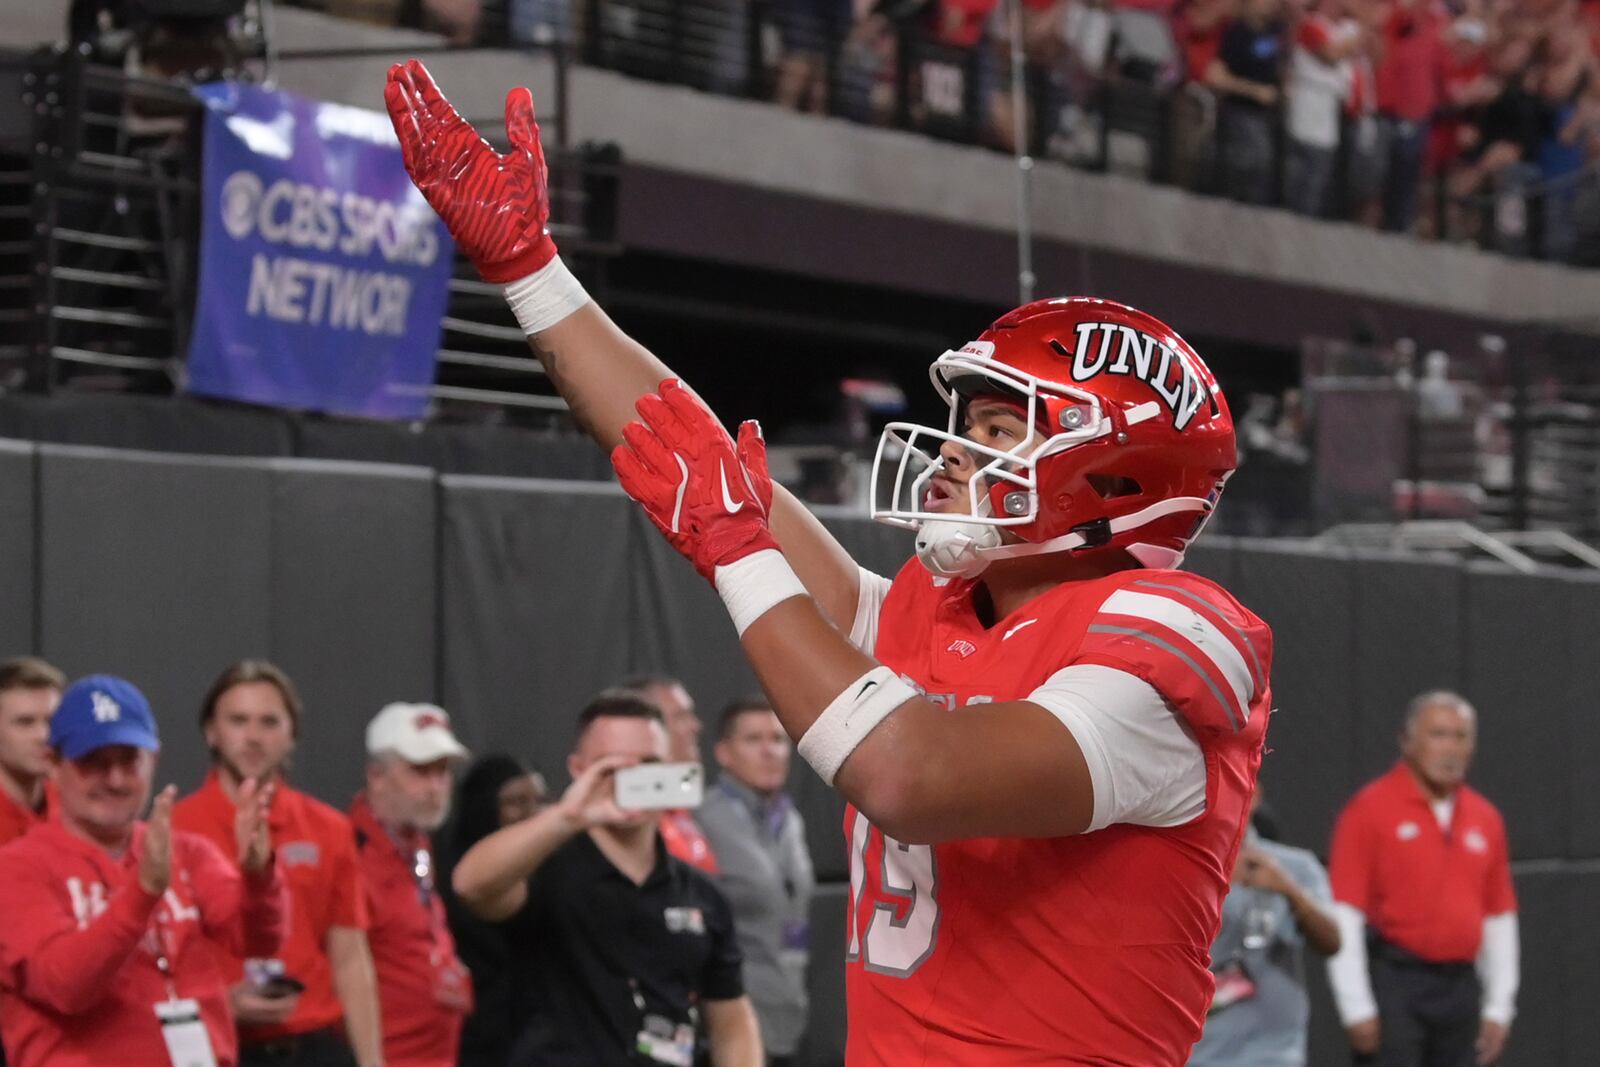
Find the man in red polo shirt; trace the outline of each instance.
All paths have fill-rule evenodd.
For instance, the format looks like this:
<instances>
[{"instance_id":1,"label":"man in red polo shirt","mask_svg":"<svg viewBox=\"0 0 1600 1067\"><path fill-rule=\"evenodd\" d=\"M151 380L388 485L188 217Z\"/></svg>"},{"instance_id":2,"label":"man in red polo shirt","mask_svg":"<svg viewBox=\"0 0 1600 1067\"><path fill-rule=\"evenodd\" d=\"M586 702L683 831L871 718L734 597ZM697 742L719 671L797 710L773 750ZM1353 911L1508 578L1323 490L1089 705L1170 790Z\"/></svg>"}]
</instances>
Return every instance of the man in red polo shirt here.
<instances>
[{"instance_id":1,"label":"man in red polo shirt","mask_svg":"<svg viewBox=\"0 0 1600 1067\"><path fill-rule=\"evenodd\" d=\"M210 688L201 706L200 723L214 766L201 788L175 805L174 826L201 835L224 848L232 838L236 801L242 781L255 779L276 784L269 819L271 839L292 898L285 941L276 959L247 961L229 953L224 956L231 985L230 998L241 1033L241 1067L353 1067L375 1067L382 1058L375 973L366 938L367 915L351 823L342 813L286 785L283 774L296 744L302 704L293 683L283 671L264 660L242 660L223 671ZM298 995L281 980L269 981L277 973L304 986Z\"/></svg>"},{"instance_id":2,"label":"man in red polo shirt","mask_svg":"<svg viewBox=\"0 0 1600 1067\"><path fill-rule=\"evenodd\" d=\"M1344 946L1328 965L1336 1001L1358 1063L1390 1067L1456 1067L1494 1063L1504 1048L1514 1011L1519 955L1516 904L1503 821L1491 802L1463 783L1474 750L1476 715L1471 705L1456 693L1435 690L1411 701L1400 740L1402 757L1392 770L1359 791L1342 812L1335 829L1329 870Z\"/></svg>"},{"instance_id":3,"label":"man in red polo shirt","mask_svg":"<svg viewBox=\"0 0 1600 1067\"><path fill-rule=\"evenodd\" d=\"M20 657L0 663L0 846L22 835L45 817L49 762L49 723L66 683L62 673L44 661L33 657Z\"/></svg>"},{"instance_id":4,"label":"man in red polo shirt","mask_svg":"<svg viewBox=\"0 0 1600 1067\"><path fill-rule=\"evenodd\" d=\"M468 755L451 731L447 713L431 704L394 703L383 708L368 725L366 790L357 797L351 809L371 919L369 938L378 976L385 1067L455 1067L463 1022L474 1006L470 975L457 955L441 897L436 891L431 833L442 826L448 814L453 771Z\"/></svg>"}]
</instances>

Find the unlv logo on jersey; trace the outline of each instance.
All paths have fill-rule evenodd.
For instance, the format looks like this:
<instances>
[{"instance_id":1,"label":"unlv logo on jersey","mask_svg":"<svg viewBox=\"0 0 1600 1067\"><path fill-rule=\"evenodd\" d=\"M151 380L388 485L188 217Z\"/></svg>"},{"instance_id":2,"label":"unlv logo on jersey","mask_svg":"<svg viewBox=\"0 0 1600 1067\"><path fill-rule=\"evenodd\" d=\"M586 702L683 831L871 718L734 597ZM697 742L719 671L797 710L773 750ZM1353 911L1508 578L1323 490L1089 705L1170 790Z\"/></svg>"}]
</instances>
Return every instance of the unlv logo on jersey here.
<instances>
[{"instance_id":1,"label":"unlv logo on jersey","mask_svg":"<svg viewBox=\"0 0 1600 1067\"><path fill-rule=\"evenodd\" d=\"M1207 389L1183 356L1169 345L1130 326L1108 322L1084 322L1076 325L1076 346L1071 356L1073 381L1084 382L1102 373L1131 376L1146 382L1172 414L1174 428L1182 432L1209 397ZM1068 355L1064 348L1057 348L1063 356Z\"/></svg>"}]
</instances>

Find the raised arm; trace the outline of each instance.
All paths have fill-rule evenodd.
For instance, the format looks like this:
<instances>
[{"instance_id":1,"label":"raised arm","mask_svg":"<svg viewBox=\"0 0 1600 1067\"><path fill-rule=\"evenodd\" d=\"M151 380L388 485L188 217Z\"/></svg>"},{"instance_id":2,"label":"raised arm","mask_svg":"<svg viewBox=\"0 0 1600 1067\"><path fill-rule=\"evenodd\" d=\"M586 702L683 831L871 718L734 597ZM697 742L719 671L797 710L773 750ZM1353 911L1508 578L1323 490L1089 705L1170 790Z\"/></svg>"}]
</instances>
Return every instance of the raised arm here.
<instances>
[{"instance_id":1,"label":"raised arm","mask_svg":"<svg viewBox=\"0 0 1600 1067\"><path fill-rule=\"evenodd\" d=\"M505 285L508 300L550 378L583 428L607 451L619 444L639 398L652 392L673 373L651 353L621 330L585 292L563 265L548 232L547 172L530 94L524 87L512 90L507 99L506 122L510 152L497 153L449 104L421 63L414 60L390 69L384 96L411 176L485 280ZM858 570L846 551L802 504L781 487L775 488L771 527L799 577L833 625L850 630L858 598Z\"/></svg>"}]
</instances>

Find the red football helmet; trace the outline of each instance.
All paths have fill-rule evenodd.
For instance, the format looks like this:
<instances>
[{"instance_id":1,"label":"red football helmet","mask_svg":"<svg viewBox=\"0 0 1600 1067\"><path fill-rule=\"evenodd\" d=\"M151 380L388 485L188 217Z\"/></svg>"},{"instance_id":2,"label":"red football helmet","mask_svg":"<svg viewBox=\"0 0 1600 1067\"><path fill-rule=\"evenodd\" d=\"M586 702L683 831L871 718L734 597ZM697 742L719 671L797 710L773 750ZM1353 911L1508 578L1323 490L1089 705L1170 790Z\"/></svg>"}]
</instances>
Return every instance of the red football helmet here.
<instances>
[{"instance_id":1,"label":"red football helmet","mask_svg":"<svg viewBox=\"0 0 1600 1067\"><path fill-rule=\"evenodd\" d=\"M1210 515L1237 460L1232 416L1212 374L1188 343L1155 317L1110 300L1077 297L1035 301L1000 317L979 339L934 360L929 376L951 411L946 430L898 421L885 427L874 462L872 517L918 530L917 553L936 575L973 577L994 558L1062 551L1126 550L1145 566L1175 567ZM960 436L965 405L978 395L1000 395L1023 404L1030 433L1010 450L996 449ZM944 466L938 449L946 441L958 442L976 461L970 516L924 508L929 479ZM879 493L886 488L893 467L889 506L879 507ZM1003 528L1021 541L1001 538ZM924 468L912 474L913 459Z\"/></svg>"}]
</instances>

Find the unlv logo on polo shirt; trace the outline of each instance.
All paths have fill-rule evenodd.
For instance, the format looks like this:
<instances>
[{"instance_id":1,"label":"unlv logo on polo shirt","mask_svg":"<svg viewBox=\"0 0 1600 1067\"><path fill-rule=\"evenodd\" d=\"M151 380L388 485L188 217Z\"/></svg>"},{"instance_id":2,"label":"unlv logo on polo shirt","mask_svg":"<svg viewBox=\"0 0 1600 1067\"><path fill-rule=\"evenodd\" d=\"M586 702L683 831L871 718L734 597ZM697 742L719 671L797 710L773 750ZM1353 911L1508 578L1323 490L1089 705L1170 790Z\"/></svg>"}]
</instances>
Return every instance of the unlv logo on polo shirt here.
<instances>
[{"instance_id":1,"label":"unlv logo on polo shirt","mask_svg":"<svg viewBox=\"0 0 1600 1067\"><path fill-rule=\"evenodd\" d=\"M1182 353L1158 339L1126 325L1108 322L1085 322L1077 324L1075 350L1070 354L1072 379L1076 382L1085 382L1103 373L1135 377L1147 384L1172 415L1173 429L1183 431L1209 397L1208 390ZM1059 344L1057 349L1063 357L1069 355Z\"/></svg>"},{"instance_id":2,"label":"unlv logo on polo shirt","mask_svg":"<svg viewBox=\"0 0 1600 1067\"><path fill-rule=\"evenodd\" d=\"M664 911L664 919L668 930L673 933L688 933L702 936L705 932L705 924L702 909L695 907L666 907Z\"/></svg>"}]
</instances>

